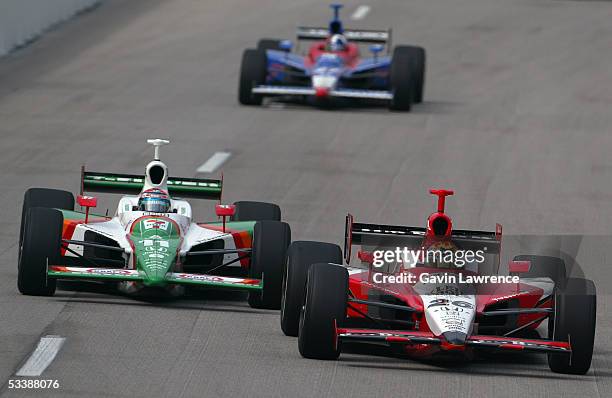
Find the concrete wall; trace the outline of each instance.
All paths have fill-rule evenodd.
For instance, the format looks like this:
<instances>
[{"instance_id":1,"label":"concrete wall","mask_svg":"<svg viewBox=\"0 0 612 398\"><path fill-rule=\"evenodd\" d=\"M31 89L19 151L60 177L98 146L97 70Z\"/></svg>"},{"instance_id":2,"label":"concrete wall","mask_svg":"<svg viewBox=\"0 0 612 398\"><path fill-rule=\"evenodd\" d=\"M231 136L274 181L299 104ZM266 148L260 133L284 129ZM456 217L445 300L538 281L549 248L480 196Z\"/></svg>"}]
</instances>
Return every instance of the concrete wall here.
<instances>
[{"instance_id":1,"label":"concrete wall","mask_svg":"<svg viewBox=\"0 0 612 398\"><path fill-rule=\"evenodd\" d=\"M87 8L99 2L101 0L0 0L0 56L5 54L14 48L24 44L33 39L40 34L53 25L61 21L69 18L79 11Z\"/></svg>"}]
</instances>

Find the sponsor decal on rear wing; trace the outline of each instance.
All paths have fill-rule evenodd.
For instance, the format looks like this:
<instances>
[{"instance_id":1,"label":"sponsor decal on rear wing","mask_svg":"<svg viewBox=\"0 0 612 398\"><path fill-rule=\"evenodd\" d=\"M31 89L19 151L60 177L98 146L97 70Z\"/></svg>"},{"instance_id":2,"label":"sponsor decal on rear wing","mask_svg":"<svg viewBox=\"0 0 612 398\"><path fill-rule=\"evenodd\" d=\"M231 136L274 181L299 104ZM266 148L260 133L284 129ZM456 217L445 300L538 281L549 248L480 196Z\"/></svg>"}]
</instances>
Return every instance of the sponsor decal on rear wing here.
<instances>
[{"instance_id":1,"label":"sponsor decal on rear wing","mask_svg":"<svg viewBox=\"0 0 612 398\"><path fill-rule=\"evenodd\" d=\"M139 194L143 188L144 182L144 176L140 175L120 174L106 173L85 171L83 167L81 175L81 184L83 192L100 192L126 194ZM169 177L167 183L169 194L184 197L203 199L220 200L222 192L222 180L212 179L204 179L173 177Z\"/></svg>"},{"instance_id":2,"label":"sponsor decal on rear wing","mask_svg":"<svg viewBox=\"0 0 612 398\"><path fill-rule=\"evenodd\" d=\"M380 43L385 44L390 42L391 38L391 30L352 30L348 29L341 32L349 41L367 43ZM297 40L323 40L329 37L330 33L328 28L318 27L297 27Z\"/></svg>"}]
</instances>

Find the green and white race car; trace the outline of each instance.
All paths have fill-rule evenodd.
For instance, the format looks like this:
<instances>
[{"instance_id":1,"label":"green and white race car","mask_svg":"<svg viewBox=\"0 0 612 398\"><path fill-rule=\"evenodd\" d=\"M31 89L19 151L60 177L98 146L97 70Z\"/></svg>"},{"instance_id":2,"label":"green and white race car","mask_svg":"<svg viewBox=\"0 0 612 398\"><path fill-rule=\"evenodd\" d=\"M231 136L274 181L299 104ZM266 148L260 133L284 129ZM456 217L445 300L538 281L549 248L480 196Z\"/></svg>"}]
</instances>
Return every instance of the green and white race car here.
<instances>
[{"instance_id":1,"label":"green and white race car","mask_svg":"<svg viewBox=\"0 0 612 398\"><path fill-rule=\"evenodd\" d=\"M129 294L161 288L173 294L180 294L186 285L249 291L249 305L256 308L280 309L282 272L291 236L289 224L281 221L280 206L262 202L242 201L229 205L216 204L216 212L223 222L194 223L190 203L177 197L221 200L222 180L168 177L168 168L159 158L159 147L170 142L157 139L147 141L155 147L155 159L146 166L145 176L88 172L83 167L81 175L81 193L76 197L82 211L76 211L73 193L56 189L31 188L26 191L23 204L19 245L18 288L23 295L52 296L56 289L56 280L65 279L116 281L121 291ZM87 196L83 192L110 192L123 194L114 217L89 214L89 210L97 205L97 197Z\"/></svg>"}]
</instances>

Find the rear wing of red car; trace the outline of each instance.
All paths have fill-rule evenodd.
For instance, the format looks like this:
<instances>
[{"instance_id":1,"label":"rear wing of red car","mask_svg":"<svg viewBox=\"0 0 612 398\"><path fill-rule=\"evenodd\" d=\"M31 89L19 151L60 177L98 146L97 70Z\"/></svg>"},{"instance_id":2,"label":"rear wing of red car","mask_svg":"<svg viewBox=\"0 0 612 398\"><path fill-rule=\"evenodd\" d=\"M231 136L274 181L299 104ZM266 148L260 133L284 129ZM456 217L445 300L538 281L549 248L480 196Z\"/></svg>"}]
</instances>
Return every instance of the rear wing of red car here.
<instances>
[{"instance_id":1,"label":"rear wing of red car","mask_svg":"<svg viewBox=\"0 0 612 398\"><path fill-rule=\"evenodd\" d=\"M139 194L143 188L144 182L144 175L121 174L94 172L86 171L82 167L81 174L81 192L99 192L125 194ZM217 200L221 200L223 180L213 179L204 179L173 177L169 177L167 181L168 190L170 195L178 197Z\"/></svg>"},{"instance_id":2,"label":"rear wing of red car","mask_svg":"<svg viewBox=\"0 0 612 398\"><path fill-rule=\"evenodd\" d=\"M341 33L350 41L364 43L369 43L388 44L390 45L392 33L391 29L387 30L356 30L346 29ZM329 28L317 27L303 27L297 27L297 40L324 40L328 38L330 34Z\"/></svg>"},{"instance_id":3,"label":"rear wing of red car","mask_svg":"<svg viewBox=\"0 0 612 398\"><path fill-rule=\"evenodd\" d=\"M388 225L378 224L355 223L352 215L348 214L346 218L344 250L345 258L347 262L350 260L352 245L383 246L400 246L417 247L423 243L426 235L426 228L420 227ZM488 254L499 254L501 247L501 226L497 225L496 231L460 230L453 230L451 236L451 241L464 250L478 250L485 247Z\"/></svg>"}]
</instances>

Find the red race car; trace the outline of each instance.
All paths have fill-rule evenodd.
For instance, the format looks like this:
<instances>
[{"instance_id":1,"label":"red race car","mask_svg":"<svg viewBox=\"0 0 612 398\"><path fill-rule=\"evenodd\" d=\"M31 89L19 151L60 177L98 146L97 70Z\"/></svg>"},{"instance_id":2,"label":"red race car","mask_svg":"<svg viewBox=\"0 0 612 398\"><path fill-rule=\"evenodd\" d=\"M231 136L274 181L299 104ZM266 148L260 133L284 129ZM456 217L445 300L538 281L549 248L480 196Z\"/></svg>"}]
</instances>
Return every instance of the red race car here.
<instances>
[{"instance_id":1,"label":"red race car","mask_svg":"<svg viewBox=\"0 0 612 398\"><path fill-rule=\"evenodd\" d=\"M538 352L547 354L550 369L557 373L584 374L590 369L593 348L596 317L595 286L591 280L567 277L563 260L554 257L522 255L509 262L508 275L500 275L499 268L502 230L500 225L492 232L453 229L451 218L444 211L445 197L454 193L446 190L430 190L438 199L438 210L428 217L426 228L356 223L350 214L346 218L344 257L339 246L322 242L296 241L289 247L287 265L284 273L281 312L281 328L286 335L298 337L299 351L303 357L317 359L338 359L343 343L363 343L389 346L397 352L420 358L455 356L470 358L481 351L504 352ZM537 328L547 320L549 334L542 339ZM352 249L354 245L360 248L355 254Z\"/></svg>"}]
</instances>

